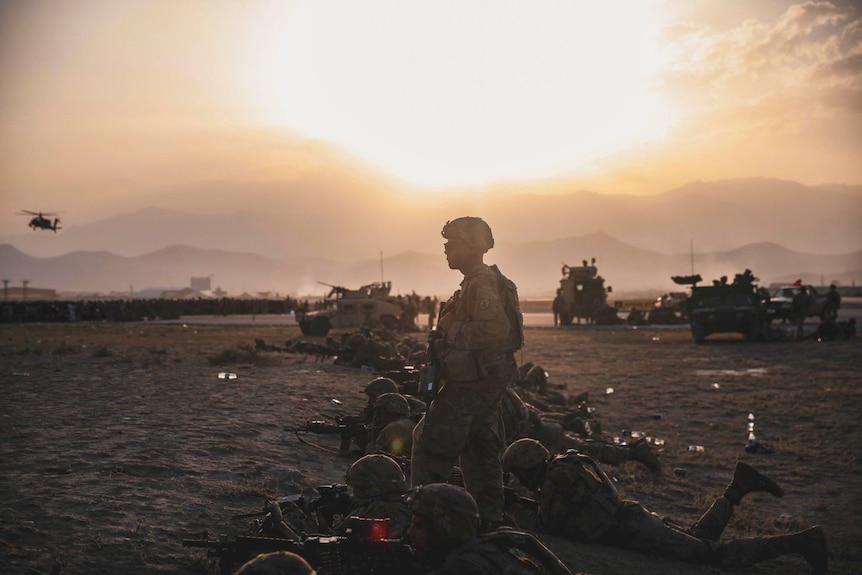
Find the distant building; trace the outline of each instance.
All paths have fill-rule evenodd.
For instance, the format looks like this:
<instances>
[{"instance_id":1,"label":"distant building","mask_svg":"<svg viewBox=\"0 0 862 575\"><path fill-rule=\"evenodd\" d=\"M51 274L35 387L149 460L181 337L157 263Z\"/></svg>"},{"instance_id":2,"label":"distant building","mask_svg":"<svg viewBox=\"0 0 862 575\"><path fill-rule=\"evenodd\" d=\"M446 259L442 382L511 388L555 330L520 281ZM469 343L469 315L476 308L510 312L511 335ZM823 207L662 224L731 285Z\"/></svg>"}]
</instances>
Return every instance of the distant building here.
<instances>
[{"instance_id":1,"label":"distant building","mask_svg":"<svg viewBox=\"0 0 862 575\"><path fill-rule=\"evenodd\" d=\"M58 299L56 290L52 289L27 286L26 288L20 287L6 286L3 292L3 298L8 301L53 301Z\"/></svg>"},{"instance_id":2,"label":"distant building","mask_svg":"<svg viewBox=\"0 0 862 575\"><path fill-rule=\"evenodd\" d=\"M211 290L211 282L212 276L207 276L203 277L191 277L191 281L190 286L192 290L198 291L202 292Z\"/></svg>"}]
</instances>

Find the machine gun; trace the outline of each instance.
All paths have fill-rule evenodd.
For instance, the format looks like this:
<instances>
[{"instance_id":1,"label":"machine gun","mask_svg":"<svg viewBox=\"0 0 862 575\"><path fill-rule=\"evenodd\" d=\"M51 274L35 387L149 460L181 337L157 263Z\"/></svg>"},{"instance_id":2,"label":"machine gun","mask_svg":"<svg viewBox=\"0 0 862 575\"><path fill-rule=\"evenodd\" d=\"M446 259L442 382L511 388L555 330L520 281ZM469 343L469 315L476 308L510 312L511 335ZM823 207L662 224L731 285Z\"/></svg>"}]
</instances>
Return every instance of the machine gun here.
<instances>
[{"instance_id":1,"label":"machine gun","mask_svg":"<svg viewBox=\"0 0 862 575\"><path fill-rule=\"evenodd\" d=\"M317 283L331 288L330 293L325 297L328 299L334 295L342 297L350 290L342 286L337 286L323 282L319 281Z\"/></svg>"},{"instance_id":2,"label":"machine gun","mask_svg":"<svg viewBox=\"0 0 862 575\"><path fill-rule=\"evenodd\" d=\"M281 497L276 500L283 512L285 522L293 529L301 533L308 530L293 517L290 508L295 509L315 525L316 532L323 533L330 533L335 525L345 517L353 504L353 498L347 485L343 484L329 484L319 486L313 489L314 495L302 493ZM234 515L230 518L234 520L265 516L269 511L266 503L261 511Z\"/></svg>"},{"instance_id":3,"label":"machine gun","mask_svg":"<svg viewBox=\"0 0 862 575\"><path fill-rule=\"evenodd\" d=\"M340 442L339 451L342 453L349 453L351 441L355 438L359 437L368 432L368 428L366 424L360 422L358 416L337 416L334 424L323 420L308 420L304 425L296 427L284 427L285 431L297 433L298 438L300 433L330 434L340 434Z\"/></svg>"},{"instance_id":4,"label":"machine gun","mask_svg":"<svg viewBox=\"0 0 862 575\"><path fill-rule=\"evenodd\" d=\"M422 573L425 569L415 560L412 548L401 540L388 539L388 520L349 517L350 525L345 536L312 536L299 541L259 537L229 537L223 534L215 541L205 536L201 539L185 539L182 543L184 547L205 548L209 557L218 558L220 571L223 575L231 575L235 567L244 563L259 554L280 551L288 551L302 556L316 571L318 575L364 575L368 573L383 575L401 575L405 573Z\"/></svg>"}]
</instances>

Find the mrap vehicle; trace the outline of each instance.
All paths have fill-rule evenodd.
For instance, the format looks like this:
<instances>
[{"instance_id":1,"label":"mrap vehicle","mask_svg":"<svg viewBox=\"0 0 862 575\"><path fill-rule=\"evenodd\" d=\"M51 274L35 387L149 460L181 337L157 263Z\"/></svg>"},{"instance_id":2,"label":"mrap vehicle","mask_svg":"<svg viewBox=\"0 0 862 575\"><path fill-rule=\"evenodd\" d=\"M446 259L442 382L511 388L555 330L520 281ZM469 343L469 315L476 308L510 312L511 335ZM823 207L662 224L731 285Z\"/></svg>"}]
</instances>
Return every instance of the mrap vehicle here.
<instances>
[{"instance_id":1,"label":"mrap vehicle","mask_svg":"<svg viewBox=\"0 0 862 575\"><path fill-rule=\"evenodd\" d=\"M748 340L760 340L764 338L767 328L767 316L761 289L753 283L757 280L751 274L749 269L745 273L736 275L733 283L727 283L726 277L715 281L710 285L696 285L702 279L699 275L671 278L678 283L690 283L692 293L686 302L692 337L696 343L701 343L710 335L716 333L740 333Z\"/></svg>"},{"instance_id":2,"label":"mrap vehicle","mask_svg":"<svg viewBox=\"0 0 862 575\"><path fill-rule=\"evenodd\" d=\"M353 290L338 286L317 282L332 288L323 301L323 309L308 312L300 319L299 326L302 334L310 336L326 336L331 329L347 329L384 327L388 329L397 329L402 313L401 303L397 297L390 295L391 282L377 282L362 286L358 289Z\"/></svg>"},{"instance_id":3,"label":"mrap vehicle","mask_svg":"<svg viewBox=\"0 0 862 575\"><path fill-rule=\"evenodd\" d=\"M559 313L560 325L571 325L576 317L579 324L582 318L589 324L597 324L610 325L620 323L620 319L617 315L616 309L608 305L608 293L612 292L612 288L604 285L604 278L598 275L594 257L589 265L586 260L582 261L583 266L571 266L563 264L561 272L563 276L560 280L560 296L562 300L562 308Z\"/></svg>"}]
</instances>

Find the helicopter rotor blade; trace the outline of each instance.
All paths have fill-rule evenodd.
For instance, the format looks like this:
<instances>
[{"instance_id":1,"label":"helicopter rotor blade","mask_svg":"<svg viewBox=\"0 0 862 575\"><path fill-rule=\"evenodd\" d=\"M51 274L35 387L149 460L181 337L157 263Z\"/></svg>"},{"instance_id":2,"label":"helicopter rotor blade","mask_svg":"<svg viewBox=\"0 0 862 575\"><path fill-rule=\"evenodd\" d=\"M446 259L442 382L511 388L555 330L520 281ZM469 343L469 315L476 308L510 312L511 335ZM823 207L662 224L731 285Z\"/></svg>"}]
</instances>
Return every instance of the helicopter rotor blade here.
<instances>
[{"instance_id":1,"label":"helicopter rotor blade","mask_svg":"<svg viewBox=\"0 0 862 575\"><path fill-rule=\"evenodd\" d=\"M17 211L16 215L21 215L40 216L44 217L51 216L56 216L65 212L35 212L27 210L22 210L18 212Z\"/></svg>"}]
</instances>

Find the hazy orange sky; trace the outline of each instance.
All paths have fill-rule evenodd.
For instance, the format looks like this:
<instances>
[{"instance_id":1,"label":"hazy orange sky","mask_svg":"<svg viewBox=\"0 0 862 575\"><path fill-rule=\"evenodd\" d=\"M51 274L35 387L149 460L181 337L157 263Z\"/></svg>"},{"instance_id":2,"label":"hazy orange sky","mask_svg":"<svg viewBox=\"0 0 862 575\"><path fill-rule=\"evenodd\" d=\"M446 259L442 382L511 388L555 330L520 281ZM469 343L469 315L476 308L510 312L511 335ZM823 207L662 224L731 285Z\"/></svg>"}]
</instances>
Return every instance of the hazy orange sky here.
<instances>
[{"instance_id":1,"label":"hazy orange sky","mask_svg":"<svg viewBox=\"0 0 862 575\"><path fill-rule=\"evenodd\" d=\"M27 223L13 213L21 209L64 212L65 221L84 223L208 181L242 181L315 174L331 166L361 162L408 190L430 193L457 188L488 190L499 182L565 178L569 190L587 189L607 193L658 193L691 181L773 176L812 185L828 183L862 184L862 13L857 2L801 2L786 0L479 1L333 0L296 1L112 0L8 0L0 3L0 233Z\"/></svg>"}]
</instances>

